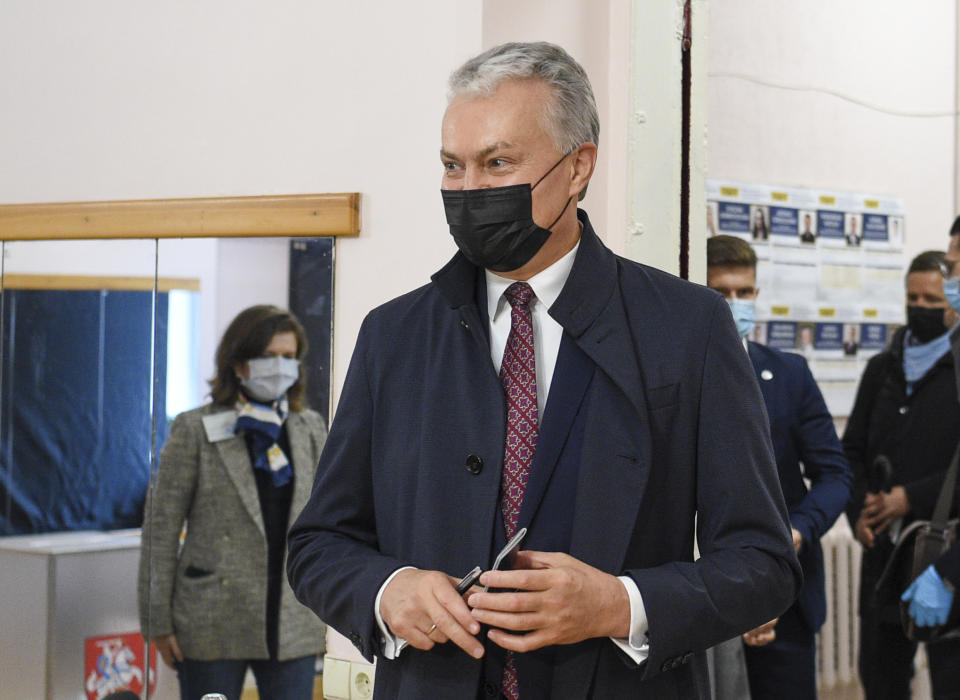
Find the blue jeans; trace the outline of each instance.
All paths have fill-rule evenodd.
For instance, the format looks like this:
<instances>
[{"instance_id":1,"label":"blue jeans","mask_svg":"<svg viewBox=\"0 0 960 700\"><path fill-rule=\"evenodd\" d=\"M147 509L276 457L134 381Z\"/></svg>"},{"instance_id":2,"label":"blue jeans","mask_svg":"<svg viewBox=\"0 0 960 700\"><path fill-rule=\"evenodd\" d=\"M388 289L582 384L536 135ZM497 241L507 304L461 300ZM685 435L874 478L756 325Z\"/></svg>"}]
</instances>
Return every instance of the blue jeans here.
<instances>
[{"instance_id":1,"label":"blue jeans","mask_svg":"<svg viewBox=\"0 0 960 700\"><path fill-rule=\"evenodd\" d=\"M254 675L260 700L312 700L315 672L315 656L311 656L285 661L232 659L205 661L185 659L177 665L181 700L200 700L205 693L222 693L229 700L240 700L245 673L249 665Z\"/></svg>"}]
</instances>

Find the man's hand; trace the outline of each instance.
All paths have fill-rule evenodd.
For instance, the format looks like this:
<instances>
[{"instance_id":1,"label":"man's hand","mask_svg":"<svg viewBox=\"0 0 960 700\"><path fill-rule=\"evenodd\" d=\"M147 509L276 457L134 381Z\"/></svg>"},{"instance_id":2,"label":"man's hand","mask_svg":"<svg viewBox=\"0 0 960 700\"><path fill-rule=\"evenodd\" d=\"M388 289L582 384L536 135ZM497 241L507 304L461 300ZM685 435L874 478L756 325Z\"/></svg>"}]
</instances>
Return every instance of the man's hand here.
<instances>
[{"instance_id":1,"label":"man's hand","mask_svg":"<svg viewBox=\"0 0 960 700\"><path fill-rule=\"evenodd\" d=\"M493 628L489 631L488 638L503 648L517 652L527 652L553 644L569 644L596 637L627 638L630 631L630 601L623 583L613 576L588 565L566 554L523 551L518 553L514 569L509 571L489 571L481 576L480 583L491 588L509 589L517 592L479 592L469 595L467 601L476 620Z\"/></svg>"},{"instance_id":2,"label":"man's hand","mask_svg":"<svg viewBox=\"0 0 960 700\"><path fill-rule=\"evenodd\" d=\"M441 572L412 569L407 569L399 572L384 589L380 602L380 612L391 633L408 641L409 645L422 650L429 650L435 645L451 641L472 656L479 659L483 654L483 646L474 636L480 632L480 626L473 618L468 607L456 590L457 580Z\"/></svg>"},{"instance_id":3,"label":"man's hand","mask_svg":"<svg viewBox=\"0 0 960 700\"><path fill-rule=\"evenodd\" d=\"M896 519L906 515L909 511L909 502L905 490L902 486L895 486L889 492L873 493L867 493L861 515L868 527L877 535L886 530Z\"/></svg>"},{"instance_id":4,"label":"man's hand","mask_svg":"<svg viewBox=\"0 0 960 700\"><path fill-rule=\"evenodd\" d=\"M909 603L909 613L918 626L933 626L946 624L953 602L954 592L948 589L932 564L908 587L900 599Z\"/></svg>"},{"instance_id":5,"label":"man's hand","mask_svg":"<svg viewBox=\"0 0 960 700\"><path fill-rule=\"evenodd\" d=\"M795 528L791 528L794 547L796 552L799 552L802 546L803 542L803 537L801 533Z\"/></svg>"},{"instance_id":6,"label":"man's hand","mask_svg":"<svg viewBox=\"0 0 960 700\"><path fill-rule=\"evenodd\" d=\"M163 635L154 637L152 641L165 664L172 669L175 669L174 661L183 662L183 657L178 645L175 635L171 634L169 635Z\"/></svg>"},{"instance_id":7,"label":"man's hand","mask_svg":"<svg viewBox=\"0 0 960 700\"><path fill-rule=\"evenodd\" d=\"M855 537L865 549L871 549L875 543L875 536L872 529L867 524L864 514L862 512L855 525Z\"/></svg>"},{"instance_id":8,"label":"man's hand","mask_svg":"<svg viewBox=\"0 0 960 700\"><path fill-rule=\"evenodd\" d=\"M766 645L775 640L776 633L774 628L778 621L778 617L744 634L743 635L743 640L748 645L757 647Z\"/></svg>"}]
</instances>

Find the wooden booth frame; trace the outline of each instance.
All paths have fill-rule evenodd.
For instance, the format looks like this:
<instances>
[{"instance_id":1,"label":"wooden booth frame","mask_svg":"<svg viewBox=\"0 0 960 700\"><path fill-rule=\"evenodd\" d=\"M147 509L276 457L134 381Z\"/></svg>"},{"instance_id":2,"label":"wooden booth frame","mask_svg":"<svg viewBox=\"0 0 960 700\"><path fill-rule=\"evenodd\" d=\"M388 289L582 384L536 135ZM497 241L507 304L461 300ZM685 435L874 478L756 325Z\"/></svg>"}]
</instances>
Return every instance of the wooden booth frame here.
<instances>
[{"instance_id":1,"label":"wooden booth frame","mask_svg":"<svg viewBox=\"0 0 960 700\"><path fill-rule=\"evenodd\" d=\"M266 196L23 204L0 205L0 240L144 239L214 237L294 237L357 236L360 230L360 193L337 193Z\"/></svg>"}]
</instances>

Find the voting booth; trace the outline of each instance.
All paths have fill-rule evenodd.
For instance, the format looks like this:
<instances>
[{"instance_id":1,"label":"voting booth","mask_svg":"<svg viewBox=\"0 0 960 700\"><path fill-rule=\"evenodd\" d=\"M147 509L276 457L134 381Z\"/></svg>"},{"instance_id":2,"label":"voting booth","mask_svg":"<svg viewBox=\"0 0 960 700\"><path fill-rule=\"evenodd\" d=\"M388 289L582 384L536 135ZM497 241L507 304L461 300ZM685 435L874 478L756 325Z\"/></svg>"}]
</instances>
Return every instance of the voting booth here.
<instances>
[{"instance_id":1,"label":"voting booth","mask_svg":"<svg viewBox=\"0 0 960 700\"><path fill-rule=\"evenodd\" d=\"M124 686L140 694L146 682L146 651L140 634L137 610L137 571L140 549L139 529L104 532L89 531L1 537L0 547L0 630L0 700L97 700ZM164 666L155 652L150 660L151 697L161 700L177 700L179 693L175 674Z\"/></svg>"}]
</instances>

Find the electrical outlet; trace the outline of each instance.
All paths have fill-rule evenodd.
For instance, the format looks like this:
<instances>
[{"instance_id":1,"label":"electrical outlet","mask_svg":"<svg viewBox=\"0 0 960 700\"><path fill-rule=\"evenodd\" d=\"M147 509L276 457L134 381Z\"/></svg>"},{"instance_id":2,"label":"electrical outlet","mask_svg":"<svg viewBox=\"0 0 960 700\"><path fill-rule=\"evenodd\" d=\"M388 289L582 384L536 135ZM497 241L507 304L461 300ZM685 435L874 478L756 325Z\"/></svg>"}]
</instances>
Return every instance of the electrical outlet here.
<instances>
[{"instance_id":1,"label":"electrical outlet","mask_svg":"<svg viewBox=\"0 0 960 700\"><path fill-rule=\"evenodd\" d=\"M350 675L350 680L351 700L367 700L373 696L375 672L375 667L372 665L355 662L351 664Z\"/></svg>"},{"instance_id":2,"label":"electrical outlet","mask_svg":"<svg viewBox=\"0 0 960 700\"><path fill-rule=\"evenodd\" d=\"M351 662L325 655L323 668L322 685L324 698L328 700L351 700Z\"/></svg>"}]
</instances>

